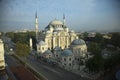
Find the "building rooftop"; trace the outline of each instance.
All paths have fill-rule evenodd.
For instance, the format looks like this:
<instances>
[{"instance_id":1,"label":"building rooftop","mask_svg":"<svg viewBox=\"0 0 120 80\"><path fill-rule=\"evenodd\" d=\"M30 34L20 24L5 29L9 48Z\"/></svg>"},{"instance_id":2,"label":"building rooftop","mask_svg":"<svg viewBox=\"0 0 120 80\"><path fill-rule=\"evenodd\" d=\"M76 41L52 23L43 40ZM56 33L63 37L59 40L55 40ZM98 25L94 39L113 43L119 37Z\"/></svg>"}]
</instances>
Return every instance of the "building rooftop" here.
<instances>
[{"instance_id":1,"label":"building rooftop","mask_svg":"<svg viewBox=\"0 0 120 80\"><path fill-rule=\"evenodd\" d=\"M66 56L72 56L73 54L71 50L65 49L66 50L62 51L61 55L64 56L68 57Z\"/></svg>"},{"instance_id":2,"label":"building rooftop","mask_svg":"<svg viewBox=\"0 0 120 80\"><path fill-rule=\"evenodd\" d=\"M71 45L82 45L86 44L84 40L80 39L74 39L76 40L72 41Z\"/></svg>"}]
</instances>

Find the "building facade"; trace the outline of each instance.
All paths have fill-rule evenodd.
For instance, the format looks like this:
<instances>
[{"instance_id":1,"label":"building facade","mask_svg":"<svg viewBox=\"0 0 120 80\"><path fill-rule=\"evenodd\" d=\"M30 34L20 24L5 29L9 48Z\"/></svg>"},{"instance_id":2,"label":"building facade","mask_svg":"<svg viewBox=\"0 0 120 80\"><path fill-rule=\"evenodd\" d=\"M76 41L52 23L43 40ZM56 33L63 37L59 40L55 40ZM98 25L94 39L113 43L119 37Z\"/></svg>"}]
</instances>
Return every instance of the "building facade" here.
<instances>
[{"instance_id":1,"label":"building facade","mask_svg":"<svg viewBox=\"0 0 120 80\"><path fill-rule=\"evenodd\" d=\"M47 49L43 46L44 47L42 48L47 50L48 49L52 50L53 49L57 46L59 46L61 49L68 48L72 41L76 39L78 39L78 37L74 31L73 30L69 30L69 29L65 24L65 17L63 17L63 22L59 20L56 19L50 22L46 28L45 26L45 30L39 34L37 42L37 51L40 52L41 51L40 46L42 46L38 43L41 41L42 41L46 44L45 47L47 44Z\"/></svg>"},{"instance_id":2,"label":"building facade","mask_svg":"<svg viewBox=\"0 0 120 80\"><path fill-rule=\"evenodd\" d=\"M85 68L85 60L89 59L87 58L88 54L87 51L87 47L85 41L81 39L76 39L75 41L74 39L70 45L70 47L63 50L59 49L61 48L56 47L53 52L54 56L53 58L55 58L58 64L62 67L66 69L75 70L81 70L82 69L81 66L84 66ZM56 56L57 55L59 56Z\"/></svg>"},{"instance_id":3,"label":"building facade","mask_svg":"<svg viewBox=\"0 0 120 80\"><path fill-rule=\"evenodd\" d=\"M83 69L84 67L85 69L85 62L88 58L87 55L88 57L87 48L87 47L85 43L82 39L75 39L77 40L73 40L72 43L71 43L69 48L62 49L58 46L56 46L53 50L53 52L49 51L51 50L46 50L45 52L40 55L47 60L50 60L55 62L61 67L68 70L74 70L79 71Z\"/></svg>"},{"instance_id":4,"label":"building facade","mask_svg":"<svg viewBox=\"0 0 120 80\"><path fill-rule=\"evenodd\" d=\"M47 60L51 60L55 62L60 66L66 69L73 70L81 70L81 66L84 65L85 67L85 61L87 58L87 47L85 41L81 39L78 39L78 37L76 33L72 30L68 30L70 29L66 26L65 20L65 16L63 16L63 22L59 20L55 19L50 22L47 27L45 27L44 31L40 32L39 36L37 32L39 30L36 30L36 36L37 44L36 42L37 50L37 54L43 58ZM36 24L37 26L38 28L38 24ZM37 18L36 21L38 20ZM38 23L37 21L36 23Z\"/></svg>"},{"instance_id":5,"label":"building facade","mask_svg":"<svg viewBox=\"0 0 120 80\"><path fill-rule=\"evenodd\" d=\"M5 69L5 65L4 54L4 44L2 40L0 38L0 70L1 70Z\"/></svg>"}]
</instances>

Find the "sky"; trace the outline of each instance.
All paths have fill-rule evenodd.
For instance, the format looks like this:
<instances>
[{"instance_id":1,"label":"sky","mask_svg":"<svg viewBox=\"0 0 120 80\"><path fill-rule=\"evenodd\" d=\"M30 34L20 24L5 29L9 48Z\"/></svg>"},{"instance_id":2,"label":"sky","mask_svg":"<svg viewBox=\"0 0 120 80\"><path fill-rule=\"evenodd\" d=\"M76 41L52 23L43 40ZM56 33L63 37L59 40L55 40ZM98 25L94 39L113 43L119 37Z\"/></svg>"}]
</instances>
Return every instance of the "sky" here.
<instances>
[{"instance_id":1,"label":"sky","mask_svg":"<svg viewBox=\"0 0 120 80\"><path fill-rule=\"evenodd\" d=\"M0 31L9 31L20 30L24 29L35 30L35 14L37 10L38 19L39 23L39 30L43 30L49 23L50 22L55 19L55 18L60 20L63 21L63 14L65 14L66 21L66 25L72 30L79 31L120 31L120 0L0 0Z\"/></svg>"}]
</instances>

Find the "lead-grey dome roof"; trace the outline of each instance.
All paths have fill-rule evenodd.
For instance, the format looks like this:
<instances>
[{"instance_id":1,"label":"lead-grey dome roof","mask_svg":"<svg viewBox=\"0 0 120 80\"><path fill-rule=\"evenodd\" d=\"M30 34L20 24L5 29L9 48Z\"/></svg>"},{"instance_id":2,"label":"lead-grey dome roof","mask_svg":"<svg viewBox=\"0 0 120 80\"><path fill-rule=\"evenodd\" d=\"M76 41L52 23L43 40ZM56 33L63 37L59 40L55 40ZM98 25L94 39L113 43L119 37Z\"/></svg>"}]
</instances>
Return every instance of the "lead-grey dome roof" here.
<instances>
[{"instance_id":1,"label":"lead-grey dome roof","mask_svg":"<svg viewBox=\"0 0 120 80\"><path fill-rule=\"evenodd\" d=\"M53 53L49 50L47 50L42 54L51 54Z\"/></svg>"},{"instance_id":2,"label":"lead-grey dome roof","mask_svg":"<svg viewBox=\"0 0 120 80\"><path fill-rule=\"evenodd\" d=\"M80 39L75 39L77 40L72 41L71 45L85 45L86 44L84 40Z\"/></svg>"},{"instance_id":3,"label":"lead-grey dome roof","mask_svg":"<svg viewBox=\"0 0 120 80\"><path fill-rule=\"evenodd\" d=\"M53 25L63 25L63 23L59 20L56 19L52 21L48 24Z\"/></svg>"},{"instance_id":4,"label":"lead-grey dome roof","mask_svg":"<svg viewBox=\"0 0 120 80\"><path fill-rule=\"evenodd\" d=\"M60 50L62 49L58 46L57 46L53 49L56 50Z\"/></svg>"},{"instance_id":5,"label":"lead-grey dome roof","mask_svg":"<svg viewBox=\"0 0 120 80\"><path fill-rule=\"evenodd\" d=\"M72 56L73 54L71 50L65 49L66 50L62 51L61 55L64 56Z\"/></svg>"},{"instance_id":6,"label":"lead-grey dome roof","mask_svg":"<svg viewBox=\"0 0 120 80\"><path fill-rule=\"evenodd\" d=\"M39 45L46 45L46 43L45 42L41 40L39 43Z\"/></svg>"}]
</instances>

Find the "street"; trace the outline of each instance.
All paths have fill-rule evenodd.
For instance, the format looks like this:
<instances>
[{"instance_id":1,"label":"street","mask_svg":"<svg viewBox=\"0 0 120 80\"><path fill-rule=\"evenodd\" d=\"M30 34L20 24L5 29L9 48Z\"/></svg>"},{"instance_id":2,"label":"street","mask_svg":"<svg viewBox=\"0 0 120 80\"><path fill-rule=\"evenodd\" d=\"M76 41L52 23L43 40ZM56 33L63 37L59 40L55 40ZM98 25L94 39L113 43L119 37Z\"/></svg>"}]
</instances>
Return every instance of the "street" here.
<instances>
[{"instance_id":1,"label":"street","mask_svg":"<svg viewBox=\"0 0 120 80\"><path fill-rule=\"evenodd\" d=\"M83 78L82 78L78 75L75 74L67 71L58 67L53 67L49 65L37 60L34 56L30 55L29 55L27 59L27 63L31 65L33 67L40 73L44 75L48 80L88 80Z\"/></svg>"},{"instance_id":2,"label":"street","mask_svg":"<svg viewBox=\"0 0 120 80\"><path fill-rule=\"evenodd\" d=\"M6 63L8 64L7 68L6 66L7 72L9 72L9 76L11 79L12 80L28 80L26 79L31 80L38 80L32 72L31 72L27 69L17 60L12 56L10 55L5 55L6 57Z\"/></svg>"}]
</instances>

